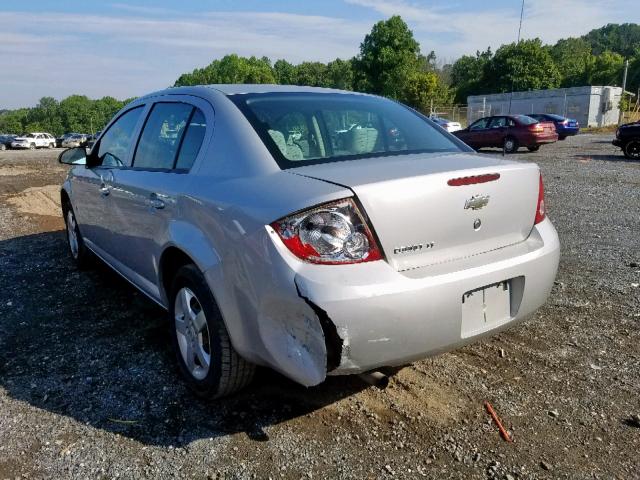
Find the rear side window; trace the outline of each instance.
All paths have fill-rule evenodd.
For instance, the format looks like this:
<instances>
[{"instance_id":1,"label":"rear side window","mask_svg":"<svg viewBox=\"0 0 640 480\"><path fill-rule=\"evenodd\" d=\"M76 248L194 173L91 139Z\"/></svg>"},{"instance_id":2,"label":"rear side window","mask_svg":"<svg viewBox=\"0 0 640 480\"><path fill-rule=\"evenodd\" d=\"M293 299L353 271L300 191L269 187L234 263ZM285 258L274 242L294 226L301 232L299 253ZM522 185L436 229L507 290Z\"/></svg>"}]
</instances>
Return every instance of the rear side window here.
<instances>
[{"instance_id":1,"label":"rear side window","mask_svg":"<svg viewBox=\"0 0 640 480\"><path fill-rule=\"evenodd\" d=\"M178 156L175 167L177 169L185 169L187 170L191 168L197 156L203 141L206 129L206 121L204 115L200 110L196 108L188 125Z\"/></svg>"},{"instance_id":2,"label":"rear side window","mask_svg":"<svg viewBox=\"0 0 640 480\"><path fill-rule=\"evenodd\" d=\"M117 119L115 123L111 125L109 129L103 136L100 141L98 152L98 156L102 165L109 166L125 166L125 162L131 145L133 134L139 118L143 110L141 106L128 111Z\"/></svg>"},{"instance_id":3,"label":"rear side window","mask_svg":"<svg viewBox=\"0 0 640 480\"><path fill-rule=\"evenodd\" d=\"M523 115L518 115L516 116L515 116L521 124L525 125L529 125L534 124L539 122L535 119L531 117Z\"/></svg>"},{"instance_id":4,"label":"rear side window","mask_svg":"<svg viewBox=\"0 0 640 480\"><path fill-rule=\"evenodd\" d=\"M175 102L177 103L159 103L155 104L145 123L136 151L133 163L133 167L137 168L159 170L170 170L174 169L187 170L191 168L200 149L206 128L206 123L203 112L189 104Z\"/></svg>"},{"instance_id":5,"label":"rear side window","mask_svg":"<svg viewBox=\"0 0 640 480\"><path fill-rule=\"evenodd\" d=\"M137 168L158 169L173 169L177 153L188 122L193 110L193 106L183 103L156 103L147 119L136 150L133 166Z\"/></svg>"}]
</instances>

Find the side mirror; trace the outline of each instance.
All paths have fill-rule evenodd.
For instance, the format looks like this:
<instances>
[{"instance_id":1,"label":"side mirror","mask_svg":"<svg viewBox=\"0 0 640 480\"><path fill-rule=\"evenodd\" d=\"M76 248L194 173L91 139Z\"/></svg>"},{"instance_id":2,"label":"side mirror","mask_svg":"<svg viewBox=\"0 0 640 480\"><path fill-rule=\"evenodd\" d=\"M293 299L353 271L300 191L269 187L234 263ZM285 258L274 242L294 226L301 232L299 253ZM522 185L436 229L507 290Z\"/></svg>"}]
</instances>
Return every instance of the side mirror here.
<instances>
[{"instance_id":1,"label":"side mirror","mask_svg":"<svg viewBox=\"0 0 640 480\"><path fill-rule=\"evenodd\" d=\"M64 150L59 156L58 159L59 163L63 164L72 165L86 165L87 155L87 151L85 147L75 147Z\"/></svg>"}]
</instances>

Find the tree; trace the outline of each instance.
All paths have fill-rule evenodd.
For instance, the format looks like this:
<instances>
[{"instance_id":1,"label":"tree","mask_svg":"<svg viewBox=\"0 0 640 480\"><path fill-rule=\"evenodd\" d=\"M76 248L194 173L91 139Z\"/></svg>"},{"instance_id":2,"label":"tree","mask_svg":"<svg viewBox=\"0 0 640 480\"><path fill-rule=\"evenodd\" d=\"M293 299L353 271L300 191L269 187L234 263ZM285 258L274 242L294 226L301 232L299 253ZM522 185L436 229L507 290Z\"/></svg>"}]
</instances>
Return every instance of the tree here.
<instances>
[{"instance_id":1,"label":"tree","mask_svg":"<svg viewBox=\"0 0 640 480\"><path fill-rule=\"evenodd\" d=\"M438 78L436 74L432 72L414 71L409 75L405 90L403 93L404 101L418 110L426 113L430 108L432 100L437 100L438 82Z\"/></svg>"},{"instance_id":2,"label":"tree","mask_svg":"<svg viewBox=\"0 0 640 480\"><path fill-rule=\"evenodd\" d=\"M585 80L585 84L592 85L621 85L623 73L624 58L620 54L609 51L605 51L597 56L591 56L586 67L584 76Z\"/></svg>"},{"instance_id":3,"label":"tree","mask_svg":"<svg viewBox=\"0 0 640 480\"><path fill-rule=\"evenodd\" d=\"M360 47L360 52L354 62L355 74L355 85L358 90L378 94L397 99L402 99L408 79L418 68L420 61L420 48L407 24L398 16L393 16L387 20L378 22L374 25L370 33L366 35Z\"/></svg>"},{"instance_id":4,"label":"tree","mask_svg":"<svg viewBox=\"0 0 640 480\"><path fill-rule=\"evenodd\" d=\"M626 58L634 56L636 51L640 48L640 26L636 23L628 23L624 24L608 24L605 26L591 31L582 37L590 46L594 55L599 55L607 51L617 53Z\"/></svg>"},{"instance_id":5,"label":"tree","mask_svg":"<svg viewBox=\"0 0 640 480\"><path fill-rule=\"evenodd\" d=\"M461 103L466 103L467 97L475 94L486 93L483 80L483 75L486 64L490 61L493 55L489 47L484 52L477 51L475 56L466 55L457 60L450 69L451 84L456 90L455 96L457 101Z\"/></svg>"},{"instance_id":6,"label":"tree","mask_svg":"<svg viewBox=\"0 0 640 480\"><path fill-rule=\"evenodd\" d=\"M329 87L346 90L353 90L354 74L352 60L343 60L338 58L333 61L328 63L326 74Z\"/></svg>"},{"instance_id":7,"label":"tree","mask_svg":"<svg viewBox=\"0 0 640 480\"><path fill-rule=\"evenodd\" d=\"M519 44L513 43L501 46L496 52L494 56L485 66L483 73L483 82L485 87L495 92L524 91L528 90L556 88L560 86L561 76L547 48L543 47L540 39L522 40Z\"/></svg>"},{"instance_id":8,"label":"tree","mask_svg":"<svg viewBox=\"0 0 640 480\"><path fill-rule=\"evenodd\" d=\"M324 87L328 86L327 65L320 62L304 62L296 66L296 84L299 85L320 87Z\"/></svg>"},{"instance_id":9,"label":"tree","mask_svg":"<svg viewBox=\"0 0 640 480\"><path fill-rule=\"evenodd\" d=\"M566 87L580 86L585 84L585 71L592 57L591 52L591 47L587 41L582 38L568 38L559 40L555 45L550 48L550 53L562 77L561 86Z\"/></svg>"},{"instance_id":10,"label":"tree","mask_svg":"<svg viewBox=\"0 0 640 480\"><path fill-rule=\"evenodd\" d=\"M201 69L195 69L193 72L181 75L173 86L182 86L206 84L227 83L276 83L276 77L269 59L265 57L259 59L253 56L248 58L239 56L234 54L224 56L221 60L215 60L207 66Z\"/></svg>"},{"instance_id":11,"label":"tree","mask_svg":"<svg viewBox=\"0 0 640 480\"><path fill-rule=\"evenodd\" d=\"M278 84L288 85L292 85L296 84L297 76L297 71L296 66L283 59L278 59L274 64L274 73Z\"/></svg>"}]
</instances>

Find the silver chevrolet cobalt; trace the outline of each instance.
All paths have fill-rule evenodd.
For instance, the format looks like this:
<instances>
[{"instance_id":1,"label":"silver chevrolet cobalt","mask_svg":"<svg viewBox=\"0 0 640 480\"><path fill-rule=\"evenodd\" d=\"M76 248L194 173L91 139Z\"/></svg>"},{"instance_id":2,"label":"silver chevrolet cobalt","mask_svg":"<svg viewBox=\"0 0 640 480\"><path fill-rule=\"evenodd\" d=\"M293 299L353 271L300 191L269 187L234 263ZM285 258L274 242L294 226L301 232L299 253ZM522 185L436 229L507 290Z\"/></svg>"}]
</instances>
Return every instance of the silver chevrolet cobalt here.
<instances>
[{"instance_id":1,"label":"silver chevrolet cobalt","mask_svg":"<svg viewBox=\"0 0 640 480\"><path fill-rule=\"evenodd\" d=\"M393 101L375 96L327 89L265 85L216 85L168 89L139 98L122 109L104 130L89 153L83 147L65 150L59 162L73 165L60 191L70 253L80 268L85 266L93 253L169 312L173 342L180 369L190 386L201 395L218 397L232 393L250 382L256 365L268 366L307 387L322 382L326 376L365 372L384 366L397 366L454 348L520 322L544 303L555 279L559 258L559 240L545 210L542 179L537 165L479 155L419 113Z\"/></svg>"}]
</instances>

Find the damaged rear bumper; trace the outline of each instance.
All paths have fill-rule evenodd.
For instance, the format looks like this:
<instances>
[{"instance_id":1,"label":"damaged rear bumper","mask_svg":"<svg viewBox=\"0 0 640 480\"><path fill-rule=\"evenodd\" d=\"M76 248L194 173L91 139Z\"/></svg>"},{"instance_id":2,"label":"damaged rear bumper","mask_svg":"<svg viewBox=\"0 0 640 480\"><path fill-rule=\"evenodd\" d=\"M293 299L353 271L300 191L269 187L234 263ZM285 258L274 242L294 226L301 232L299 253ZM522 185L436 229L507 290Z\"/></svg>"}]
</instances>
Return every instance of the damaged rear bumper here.
<instances>
[{"instance_id":1,"label":"damaged rear bumper","mask_svg":"<svg viewBox=\"0 0 640 480\"><path fill-rule=\"evenodd\" d=\"M218 296L218 300L234 347L247 360L273 368L302 385L311 386L322 382L327 376L365 372L379 367L400 365L460 346L519 322L545 303L552 287L559 261L559 237L548 219L534 227L528 239L518 244L468 258L402 272L395 271L385 260L351 265L318 265L303 262L291 254L268 226L267 233L274 240L264 239L261 243L268 268L252 268L234 294ZM510 281L511 311L508 317L470 334L463 326L462 297L468 292L504 281ZM213 291L221 292L229 283L209 271L207 276ZM246 281L249 276L253 276L250 289Z\"/></svg>"},{"instance_id":2,"label":"damaged rear bumper","mask_svg":"<svg viewBox=\"0 0 640 480\"><path fill-rule=\"evenodd\" d=\"M340 363L328 374L344 374L357 373L384 366L400 365L460 346L519 322L546 302L556 275L559 259L559 243L557 233L548 218L535 227L526 242L465 259L403 272L396 272L384 261L327 268L306 265L296 274L295 281L301 296L321 309L335 326L341 341ZM511 312L506 318L470 335L463 327L462 300L464 293L511 279Z\"/></svg>"}]
</instances>

